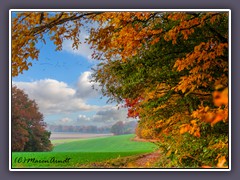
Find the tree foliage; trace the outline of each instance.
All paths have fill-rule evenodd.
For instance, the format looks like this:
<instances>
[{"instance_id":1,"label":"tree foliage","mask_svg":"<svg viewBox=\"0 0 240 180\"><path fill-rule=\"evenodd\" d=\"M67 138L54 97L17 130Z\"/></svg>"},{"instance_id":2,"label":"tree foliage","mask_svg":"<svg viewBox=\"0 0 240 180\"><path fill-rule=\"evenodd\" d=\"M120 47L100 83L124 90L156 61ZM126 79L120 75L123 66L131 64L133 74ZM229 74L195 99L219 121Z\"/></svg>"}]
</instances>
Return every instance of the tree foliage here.
<instances>
[{"instance_id":1,"label":"tree foliage","mask_svg":"<svg viewBox=\"0 0 240 180\"><path fill-rule=\"evenodd\" d=\"M45 130L46 126L43 120L43 116L38 110L37 104L32 100L30 100L26 94L21 90L14 86L12 89L12 128L12 151L25 151L29 152L44 151L48 151L52 149L52 145L49 139L51 134L51 133Z\"/></svg>"},{"instance_id":2,"label":"tree foliage","mask_svg":"<svg viewBox=\"0 0 240 180\"><path fill-rule=\"evenodd\" d=\"M46 44L46 37L53 41L56 46L56 50L62 50L62 44L64 40L73 40L72 48L77 49L80 43L80 27L84 24L82 24L86 17L91 17L100 13L82 12L26 12L22 12L20 13L16 13L16 17L12 21L12 27L11 31L12 37L12 76L16 76L29 68L32 64L30 60L38 60L40 49L36 44L41 43Z\"/></svg>"},{"instance_id":3,"label":"tree foliage","mask_svg":"<svg viewBox=\"0 0 240 180\"><path fill-rule=\"evenodd\" d=\"M199 167L203 166L220 167L218 161L225 160L221 167L225 167L228 159L228 14L216 12L198 13L180 13L151 13L146 15L144 19L139 19L136 14L132 15L126 24L126 16L122 15L111 16L108 25L93 31L92 35L93 37L92 42L96 42L95 47L98 51L103 52L106 60L100 63L94 74L95 80L102 85L103 94L110 97L110 100L115 100L119 102L126 102L125 106L129 108L128 116L140 118L137 130L137 135L143 138L159 140L159 145L171 160L171 163L164 166L193 167ZM104 31L108 31L111 30L107 37L101 35ZM142 34L141 38L136 34ZM129 37L126 41L123 37Z\"/></svg>"},{"instance_id":4,"label":"tree foliage","mask_svg":"<svg viewBox=\"0 0 240 180\"><path fill-rule=\"evenodd\" d=\"M29 66L27 57L37 58L39 52L36 47L37 40L44 39L43 33L48 33L56 46L56 50L61 50L62 42L66 39L73 39L73 48L78 48L80 28L82 20L88 22L94 22L99 25L91 29L88 41L94 50L93 58L101 60L93 75L94 81L99 83L102 88L103 95L108 96L109 100L124 103L128 110L129 117L139 118L137 130L137 135L142 138L159 140L159 144L166 156L171 161L165 164L158 164L164 167L214 167L225 168L228 163L228 55L228 12L108 12L102 13L72 12L70 13L56 13L52 15L45 13L21 13L13 21L13 35L12 58L13 76L21 72ZM22 28L20 32L18 26Z\"/></svg>"}]
</instances>

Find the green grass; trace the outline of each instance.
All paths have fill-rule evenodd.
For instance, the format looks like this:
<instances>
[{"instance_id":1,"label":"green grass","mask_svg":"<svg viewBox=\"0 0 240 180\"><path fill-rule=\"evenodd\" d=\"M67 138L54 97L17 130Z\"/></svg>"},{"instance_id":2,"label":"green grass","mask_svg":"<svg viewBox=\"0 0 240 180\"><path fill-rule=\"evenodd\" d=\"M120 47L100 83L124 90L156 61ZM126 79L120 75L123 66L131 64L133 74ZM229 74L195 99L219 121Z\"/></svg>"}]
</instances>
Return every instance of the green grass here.
<instances>
[{"instance_id":1,"label":"green grass","mask_svg":"<svg viewBox=\"0 0 240 180\"><path fill-rule=\"evenodd\" d=\"M131 138L135 135L120 135L122 136L101 137L88 139L63 141L59 140L55 141L55 143L63 143L55 146L52 152L12 152L12 168L79 168L80 166L95 162L100 162L118 158L123 157L137 155L147 153L155 150L156 146L154 144L146 142L139 142L131 141ZM59 161L57 164L56 161L52 162L51 161L52 158Z\"/></svg>"},{"instance_id":2,"label":"green grass","mask_svg":"<svg viewBox=\"0 0 240 180\"><path fill-rule=\"evenodd\" d=\"M54 147L53 152L149 152L153 150L156 146L154 144L147 142L141 142L131 141L131 138L135 137L134 136L134 135L118 135L120 136L116 136L106 137L96 138L71 142L58 145Z\"/></svg>"}]
</instances>

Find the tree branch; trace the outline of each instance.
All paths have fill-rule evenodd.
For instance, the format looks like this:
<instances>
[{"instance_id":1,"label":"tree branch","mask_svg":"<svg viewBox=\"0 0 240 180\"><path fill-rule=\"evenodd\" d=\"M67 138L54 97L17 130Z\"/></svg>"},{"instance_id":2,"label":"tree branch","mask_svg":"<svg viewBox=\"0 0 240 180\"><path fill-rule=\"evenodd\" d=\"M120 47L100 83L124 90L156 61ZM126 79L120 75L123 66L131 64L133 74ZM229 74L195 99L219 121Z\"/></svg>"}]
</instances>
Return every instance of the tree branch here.
<instances>
[{"instance_id":1,"label":"tree branch","mask_svg":"<svg viewBox=\"0 0 240 180\"><path fill-rule=\"evenodd\" d=\"M82 14L78 16L74 15L73 16L62 19L61 18L63 14L62 12L58 17L59 18L57 18L51 22L47 24L45 24L41 26L36 27L31 30L29 34L34 36L40 33L45 31L46 29L50 29L55 26L60 25L66 22L71 21L77 20L86 16L95 15L93 14L97 15L103 13L103 12L93 12Z\"/></svg>"}]
</instances>

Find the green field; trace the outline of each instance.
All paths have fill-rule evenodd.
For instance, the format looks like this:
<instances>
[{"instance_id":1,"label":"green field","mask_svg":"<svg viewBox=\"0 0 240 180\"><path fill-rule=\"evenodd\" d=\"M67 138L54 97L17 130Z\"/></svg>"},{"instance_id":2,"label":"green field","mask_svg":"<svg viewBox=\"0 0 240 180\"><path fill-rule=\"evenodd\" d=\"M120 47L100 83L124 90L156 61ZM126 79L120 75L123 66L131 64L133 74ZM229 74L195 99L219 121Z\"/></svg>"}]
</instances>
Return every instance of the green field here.
<instances>
[{"instance_id":1,"label":"green field","mask_svg":"<svg viewBox=\"0 0 240 180\"><path fill-rule=\"evenodd\" d=\"M53 141L53 144L56 144L52 152L16 152L12 153L12 168L78 168L82 165L95 162L99 162L117 158L135 155L151 152L156 149L156 145L146 142L137 142L130 140L135 135L120 135L122 136L101 137L88 139L74 140L57 140Z\"/></svg>"}]
</instances>

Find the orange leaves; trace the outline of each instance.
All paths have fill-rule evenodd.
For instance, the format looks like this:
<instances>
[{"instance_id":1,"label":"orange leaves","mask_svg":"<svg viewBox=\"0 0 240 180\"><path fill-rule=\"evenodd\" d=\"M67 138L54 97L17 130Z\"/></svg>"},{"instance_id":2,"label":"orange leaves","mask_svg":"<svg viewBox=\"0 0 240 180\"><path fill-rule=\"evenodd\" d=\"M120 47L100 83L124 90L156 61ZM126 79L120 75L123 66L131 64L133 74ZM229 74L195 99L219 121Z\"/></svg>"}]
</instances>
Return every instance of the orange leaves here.
<instances>
[{"instance_id":1,"label":"orange leaves","mask_svg":"<svg viewBox=\"0 0 240 180\"><path fill-rule=\"evenodd\" d=\"M217 162L216 168L228 168L228 166L224 166L224 165L226 162L226 157L224 156L219 157L219 154L216 159L218 159L218 164ZM213 168L213 167L205 165L203 165L202 168Z\"/></svg>"},{"instance_id":2,"label":"orange leaves","mask_svg":"<svg viewBox=\"0 0 240 180\"><path fill-rule=\"evenodd\" d=\"M226 105L224 106L228 105L228 88L225 88L222 92L216 91L213 92L213 101L216 106Z\"/></svg>"},{"instance_id":3,"label":"orange leaves","mask_svg":"<svg viewBox=\"0 0 240 180\"><path fill-rule=\"evenodd\" d=\"M189 35L193 33L194 31L194 29L189 29L191 30L185 29L187 30L182 30L181 32L183 36L184 40L187 40Z\"/></svg>"},{"instance_id":4,"label":"orange leaves","mask_svg":"<svg viewBox=\"0 0 240 180\"><path fill-rule=\"evenodd\" d=\"M61 50L62 46L63 40L68 39L73 40L73 48L78 48L79 43L79 29L82 25L80 21L76 21L77 17L80 17L77 19L89 14L82 12L58 12L54 13L40 12L18 12L16 18L13 18L11 31L12 33L12 75L16 76L29 68L25 67L23 62L28 61L28 58L32 58L33 60L38 59L39 51L36 45L40 39L43 43L47 43L46 42L43 35L47 33L56 46L56 50ZM72 21L72 24L67 22Z\"/></svg>"},{"instance_id":5,"label":"orange leaves","mask_svg":"<svg viewBox=\"0 0 240 180\"><path fill-rule=\"evenodd\" d=\"M167 32L164 36L164 38L167 42L168 41L172 40L172 44L176 44L177 43L177 39L181 32L182 36L183 34L183 39L186 40L188 39L189 35L190 35L195 32L194 28L202 24L203 22L198 17L192 18L189 19L187 14L182 12L178 12L176 13L170 14L168 17L168 19L175 21L179 21L179 24L175 27Z\"/></svg>"},{"instance_id":6,"label":"orange leaves","mask_svg":"<svg viewBox=\"0 0 240 180\"><path fill-rule=\"evenodd\" d=\"M197 111L199 112L197 116L195 111L194 117L196 117L203 121L211 124L211 126L213 126L217 123L223 120L224 120L225 117L220 114L217 113L217 111L209 111L205 112Z\"/></svg>"},{"instance_id":7,"label":"orange leaves","mask_svg":"<svg viewBox=\"0 0 240 180\"><path fill-rule=\"evenodd\" d=\"M224 165L226 161L226 157L225 156L221 156L218 160L218 162L217 167L220 168L228 168L228 166L224 166Z\"/></svg>"},{"instance_id":8,"label":"orange leaves","mask_svg":"<svg viewBox=\"0 0 240 180\"><path fill-rule=\"evenodd\" d=\"M206 107L202 106L200 106L198 110L197 110L192 113L192 117L197 118L205 122L207 122L211 124L211 126L213 126L217 123L221 121L225 121L224 122L228 120L228 88L225 88L222 92L218 92L218 91L213 92L213 101L216 106L220 106L219 107L218 109L210 109L207 105ZM226 106L223 108L221 108L221 106Z\"/></svg>"},{"instance_id":9,"label":"orange leaves","mask_svg":"<svg viewBox=\"0 0 240 180\"><path fill-rule=\"evenodd\" d=\"M213 168L211 166L203 165L203 166L200 167L204 168Z\"/></svg>"},{"instance_id":10,"label":"orange leaves","mask_svg":"<svg viewBox=\"0 0 240 180\"><path fill-rule=\"evenodd\" d=\"M192 120L190 124L184 124L180 126L180 134L183 134L187 132L190 134L191 134L196 137L200 137L201 136L200 133L200 126L199 128L196 122L196 120Z\"/></svg>"},{"instance_id":11,"label":"orange leaves","mask_svg":"<svg viewBox=\"0 0 240 180\"><path fill-rule=\"evenodd\" d=\"M151 40L151 45L153 45L157 43L158 41L159 43L160 38L158 37L159 38L155 38L152 42Z\"/></svg>"},{"instance_id":12,"label":"orange leaves","mask_svg":"<svg viewBox=\"0 0 240 180\"><path fill-rule=\"evenodd\" d=\"M149 12L107 12L100 15L97 20L100 24L99 28L92 31L90 37L91 37L89 43L96 45L96 49L104 52L105 56L108 60L115 56L121 57L121 58L125 63L128 59L137 54L138 50L139 50L147 43L152 44L156 44L160 39L159 35L163 32L161 28L157 29L153 27L153 25L151 17L153 17L155 13ZM111 32L107 31L111 26ZM105 24L102 22L106 20Z\"/></svg>"},{"instance_id":13,"label":"orange leaves","mask_svg":"<svg viewBox=\"0 0 240 180\"><path fill-rule=\"evenodd\" d=\"M210 19L210 21L212 24L216 21L217 17L216 14L214 17L213 15Z\"/></svg>"},{"instance_id":14,"label":"orange leaves","mask_svg":"<svg viewBox=\"0 0 240 180\"><path fill-rule=\"evenodd\" d=\"M189 124L184 124L180 126L180 134L183 134L189 131L191 127Z\"/></svg>"},{"instance_id":15,"label":"orange leaves","mask_svg":"<svg viewBox=\"0 0 240 180\"><path fill-rule=\"evenodd\" d=\"M150 17L152 13L150 12L135 12L134 14L137 18L137 19L141 20L145 20L149 18Z\"/></svg>"},{"instance_id":16,"label":"orange leaves","mask_svg":"<svg viewBox=\"0 0 240 180\"><path fill-rule=\"evenodd\" d=\"M172 44L176 44L177 42L177 37L179 32L179 28L175 27L177 28L174 28L170 30L166 33L164 35L164 40L167 41L172 41Z\"/></svg>"},{"instance_id":17,"label":"orange leaves","mask_svg":"<svg viewBox=\"0 0 240 180\"><path fill-rule=\"evenodd\" d=\"M228 49L228 43L220 43L216 46L215 51L216 56L219 56L224 55L224 51L227 47Z\"/></svg>"},{"instance_id":18,"label":"orange leaves","mask_svg":"<svg viewBox=\"0 0 240 180\"><path fill-rule=\"evenodd\" d=\"M179 20L182 21L186 19L187 15L183 12L179 12L175 13L172 13L168 15L168 19L175 21Z\"/></svg>"},{"instance_id":19,"label":"orange leaves","mask_svg":"<svg viewBox=\"0 0 240 180\"><path fill-rule=\"evenodd\" d=\"M214 116L215 117L211 119L211 126L213 126L217 123L223 120L224 120L224 116L220 115L222 114L217 114Z\"/></svg>"},{"instance_id":20,"label":"orange leaves","mask_svg":"<svg viewBox=\"0 0 240 180\"><path fill-rule=\"evenodd\" d=\"M208 72L211 71L211 68L216 67L228 70L228 66L227 62L217 58L223 55L225 50L227 50L228 44L226 43L219 43L211 39L207 42L202 42L198 45L194 47L194 51L186 55L185 58L179 59L177 59L174 65L174 67L178 71L182 71L186 69L191 73L187 76L181 77L181 80L175 89L177 91L181 90L184 94L187 90L194 90L196 87L201 86L206 87L213 81L222 83L226 82L227 78L224 74L219 79L215 78L213 78L211 73Z\"/></svg>"},{"instance_id":21,"label":"orange leaves","mask_svg":"<svg viewBox=\"0 0 240 180\"><path fill-rule=\"evenodd\" d=\"M183 76L185 77L181 77L181 81L179 83L175 88L176 92L177 91L179 90L183 92L181 93L185 93L187 90L187 88L188 90L190 85L191 87L191 83L188 82L192 82L187 80L191 79L191 77Z\"/></svg>"},{"instance_id":22,"label":"orange leaves","mask_svg":"<svg viewBox=\"0 0 240 180\"><path fill-rule=\"evenodd\" d=\"M228 46L228 44L226 43L219 43L215 41L214 43L212 39L207 42L202 42L198 45L194 47L194 51L188 54L187 54L185 58L179 59L177 60L174 66L179 71L184 70L182 69L187 69L194 65L195 67L194 63L203 63L200 61L203 61L205 63L209 63L212 65L219 65L215 58L223 55L224 49L225 51ZM179 64L180 65L182 64L181 68L178 68ZM183 62L185 63L180 63Z\"/></svg>"},{"instance_id":23,"label":"orange leaves","mask_svg":"<svg viewBox=\"0 0 240 180\"><path fill-rule=\"evenodd\" d=\"M224 165L227 161L225 156L218 157L220 156L218 155L216 159L218 160L218 162L216 168L228 168L228 166L224 166ZM201 166L203 168L215 168L210 166L205 165Z\"/></svg>"},{"instance_id":24,"label":"orange leaves","mask_svg":"<svg viewBox=\"0 0 240 180\"><path fill-rule=\"evenodd\" d=\"M156 35L162 33L163 30L161 29L153 29L155 30L150 30L151 34Z\"/></svg>"}]
</instances>

